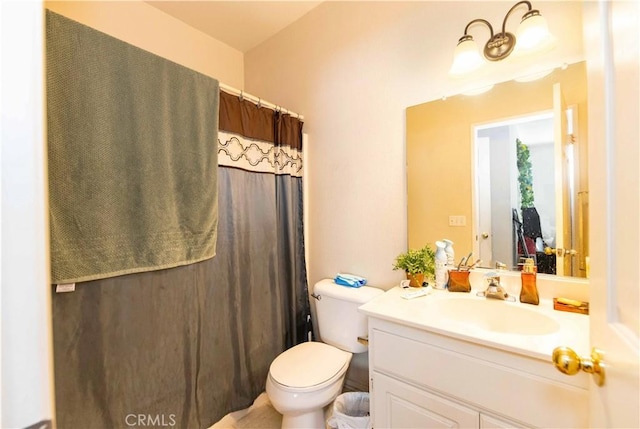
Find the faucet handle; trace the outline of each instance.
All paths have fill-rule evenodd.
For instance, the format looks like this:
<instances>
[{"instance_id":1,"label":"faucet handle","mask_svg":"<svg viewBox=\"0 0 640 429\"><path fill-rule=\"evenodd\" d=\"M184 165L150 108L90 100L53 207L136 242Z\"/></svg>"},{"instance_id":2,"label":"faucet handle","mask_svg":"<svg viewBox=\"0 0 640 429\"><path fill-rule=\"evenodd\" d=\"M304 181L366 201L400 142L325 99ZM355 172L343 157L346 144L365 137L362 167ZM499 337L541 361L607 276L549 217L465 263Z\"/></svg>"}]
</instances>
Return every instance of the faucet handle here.
<instances>
[{"instance_id":1,"label":"faucet handle","mask_svg":"<svg viewBox=\"0 0 640 429\"><path fill-rule=\"evenodd\" d=\"M506 264L499 261L496 261L495 264L495 268L498 270L506 269L507 267L507 265Z\"/></svg>"}]
</instances>

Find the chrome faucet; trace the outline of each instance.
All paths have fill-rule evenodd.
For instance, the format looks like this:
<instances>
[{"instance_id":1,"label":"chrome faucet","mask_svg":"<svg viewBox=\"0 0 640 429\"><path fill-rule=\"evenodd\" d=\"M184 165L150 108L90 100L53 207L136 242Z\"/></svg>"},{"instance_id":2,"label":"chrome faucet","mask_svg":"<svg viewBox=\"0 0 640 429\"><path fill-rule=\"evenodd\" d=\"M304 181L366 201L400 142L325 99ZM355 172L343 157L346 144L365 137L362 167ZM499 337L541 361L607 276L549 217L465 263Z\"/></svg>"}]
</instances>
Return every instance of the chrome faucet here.
<instances>
[{"instance_id":1,"label":"chrome faucet","mask_svg":"<svg viewBox=\"0 0 640 429\"><path fill-rule=\"evenodd\" d=\"M507 300L508 295L504 288L499 283L500 278L496 276L488 278L489 284L485 292L485 297L490 298L502 300Z\"/></svg>"},{"instance_id":2,"label":"chrome faucet","mask_svg":"<svg viewBox=\"0 0 640 429\"><path fill-rule=\"evenodd\" d=\"M505 289L500 284L500 278L498 274L494 272L492 272L485 275L486 278L489 283L487 289L483 292L478 292L477 295L492 299L511 301L515 301L515 297L509 296Z\"/></svg>"}]
</instances>

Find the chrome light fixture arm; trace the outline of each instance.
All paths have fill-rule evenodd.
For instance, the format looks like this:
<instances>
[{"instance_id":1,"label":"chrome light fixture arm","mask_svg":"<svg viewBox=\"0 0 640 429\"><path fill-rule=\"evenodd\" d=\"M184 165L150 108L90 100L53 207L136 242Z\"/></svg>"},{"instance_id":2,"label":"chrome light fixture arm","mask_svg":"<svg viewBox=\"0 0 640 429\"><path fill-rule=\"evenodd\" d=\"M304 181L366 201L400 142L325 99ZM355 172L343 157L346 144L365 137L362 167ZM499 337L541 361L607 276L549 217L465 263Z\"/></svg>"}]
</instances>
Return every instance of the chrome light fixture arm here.
<instances>
[{"instance_id":1,"label":"chrome light fixture arm","mask_svg":"<svg viewBox=\"0 0 640 429\"><path fill-rule=\"evenodd\" d=\"M466 38L471 38L473 37L468 34L469 29L473 24L478 23L482 23L486 24L489 28L490 32L490 39L494 37L494 34L492 25L486 20L484 19L478 18L471 21L467 24L465 28L463 37L459 40L461 41Z\"/></svg>"},{"instance_id":2,"label":"chrome light fixture arm","mask_svg":"<svg viewBox=\"0 0 640 429\"><path fill-rule=\"evenodd\" d=\"M529 11L523 16L523 20L531 16L532 12L539 14L538 10L533 10L530 2L526 0L518 2L509 9L503 20L502 31L489 39L484 48L484 57L490 61L499 61L509 56L515 47L516 43L516 38L514 34L506 31L506 23L509 17L514 10L521 5L527 5Z\"/></svg>"},{"instance_id":3,"label":"chrome light fixture arm","mask_svg":"<svg viewBox=\"0 0 640 429\"><path fill-rule=\"evenodd\" d=\"M464 35L460 38L458 43L467 40L473 40L472 36L468 34L469 28L476 23L482 23L488 25L490 32L490 37L484 47L483 53L485 58L490 61L498 61L506 58L514 49L516 42L516 38L514 34L506 31L506 23L509 17L515 9L522 5L526 5L528 9L527 13L523 16L523 20L535 15L539 15L539 11L533 9L531 4L528 0L524 0L518 2L509 9L503 20L501 32L494 34L492 25L486 19L475 19L469 22L465 28Z\"/></svg>"},{"instance_id":4,"label":"chrome light fixture arm","mask_svg":"<svg viewBox=\"0 0 640 429\"><path fill-rule=\"evenodd\" d=\"M528 8L528 12L523 15L522 20L523 20L534 14L539 14L539 11L532 8L532 4L527 0L522 0L513 5L507 13L503 21L502 28L502 34L506 34L506 23L508 18L513 11L519 6L523 4L526 4Z\"/></svg>"},{"instance_id":5,"label":"chrome light fixture arm","mask_svg":"<svg viewBox=\"0 0 640 429\"><path fill-rule=\"evenodd\" d=\"M516 36L506 30L507 21L513 12L521 6L526 6L527 10L522 17L516 33L520 39L518 43L518 53L532 53L550 49L555 45L555 39L549 31L546 21L541 15L539 11L533 8L531 2L527 0L522 0L514 4L507 12L502 23L501 31L495 34L492 26L486 19L474 19L465 26L464 34L459 40L454 53L454 60L449 73L454 76L460 76L475 70L482 66L486 59L491 62L499 61L508 57L516 47ZM490 34L488 41L484 44L483 55L479 51L478 47L468 30L475 24L484 24L489 28Z\"/></svg>"}]
</instances>

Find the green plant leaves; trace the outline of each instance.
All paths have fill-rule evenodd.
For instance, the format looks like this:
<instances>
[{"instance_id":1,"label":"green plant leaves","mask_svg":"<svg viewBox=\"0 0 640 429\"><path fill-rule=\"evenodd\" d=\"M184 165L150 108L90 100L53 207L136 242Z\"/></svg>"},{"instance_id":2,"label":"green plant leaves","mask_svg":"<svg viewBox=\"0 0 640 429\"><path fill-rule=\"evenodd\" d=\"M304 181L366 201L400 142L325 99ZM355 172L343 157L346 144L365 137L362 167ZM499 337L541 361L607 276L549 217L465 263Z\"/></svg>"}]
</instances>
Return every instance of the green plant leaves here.
<instances>
[{"instance_id":1,"label":"green plant leaves","mask_svg":"<svg viewBox=\"0 0 640 429\"><path fill-rule=\"evenodd\" d=\"M399 254L396 258L393 268L395 270L401 269L410 274L424 273L427 278L432 279L435 273L435 252L428 244L420 249L410 249L406 252Z\"/></svg>"},{"instance_id":2,"label":"green plant leaves","mask_svg":"<svg viewBox=\"0 0 640 429\"><path fill-rule=\"evenodd\" d=\"M519 140L521 139L516 139L517 153L517 166L519 173L518 179L521 198L521 208L525 208L534 207L534 197L532 171L532 165L529 159L530 155L528 147Z\"/></svg>"}]
</instances>

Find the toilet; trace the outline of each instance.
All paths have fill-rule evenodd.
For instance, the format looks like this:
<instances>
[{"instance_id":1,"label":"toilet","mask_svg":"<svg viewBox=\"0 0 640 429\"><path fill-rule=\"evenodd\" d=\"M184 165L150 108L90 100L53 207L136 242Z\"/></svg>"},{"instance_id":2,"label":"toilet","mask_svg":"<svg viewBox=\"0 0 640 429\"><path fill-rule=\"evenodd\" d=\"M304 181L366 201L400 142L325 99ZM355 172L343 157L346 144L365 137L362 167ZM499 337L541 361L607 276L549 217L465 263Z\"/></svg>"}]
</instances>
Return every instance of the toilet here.
<instances>
[{"instance_id":1,"label":"toilet","mask_svg":"<svg viewBox=\"0 0 640 429\"><path fill-rule=\"evenodd\" d=\"M266 392L274 408L283 415L282 428L298 428L325 429L324 407L331 403L341 393L345 376L353 353L367 352L367 346L358 342L358 336L366 337L368 332L366 315L358 313L357 308L385 291L367 286L355 288L338 285L331 279L325 279L315 284L314 289L319 335L322 342L307 342L296 345L277 356L271 364L266 384Z\"/></svg>"}]
</instances>

